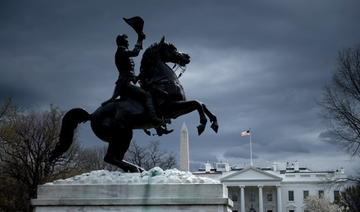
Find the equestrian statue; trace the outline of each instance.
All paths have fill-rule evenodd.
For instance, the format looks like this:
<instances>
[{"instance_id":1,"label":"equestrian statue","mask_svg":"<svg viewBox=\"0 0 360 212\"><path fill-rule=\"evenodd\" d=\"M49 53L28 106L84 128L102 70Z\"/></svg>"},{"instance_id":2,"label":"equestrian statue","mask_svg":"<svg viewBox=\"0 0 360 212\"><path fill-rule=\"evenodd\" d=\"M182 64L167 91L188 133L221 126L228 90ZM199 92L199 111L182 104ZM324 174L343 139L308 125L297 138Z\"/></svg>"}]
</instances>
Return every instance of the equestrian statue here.
<instances>
[{"instance_id":1,"label":"equestrian statue","mask_svg":"<svg viewBox=\"0 0 360 212\"><path fill-rule=\"evenodd\" d=\"M75 130L80 122L90 121L92 129L96 136L102 140L109 143L104 161L120 168L125 172L143 172L142 168L123 160L124 156L130 145L133 135L133 129L142 129L150 136L149 129L154 128L159 136L173 132L167 129L166 124L180 116L196 110L200 118L200 123L197 127L199 136L205 129L208 117L211 123L211 127L216 133L218 130L218 125L216 116L208 110L204 104L196 100L186 100L183 88L176 73L167 63L172 63L181 68L185 67L190 61L189 55L179 52L174 45L166 42L164 37L157 43L152 44L143 54L141 62L140 73L138 76L135 75L133 57L137 57L142 47L142 42L146 37L143 31L144 22L142 18L137 16L129 19L124 19L135 31L138 35L137 43L132 51L128 49L129 44L126 35L118 35L116 39L117 49L115 56L115 63L119 72L119 76L112 97L104 103L91 114L80 108L76 108L72 109L65 114L62 120L62 124L58 143L55 148L51 153L50 160L53 160L67 151L70 147L72 143ZM136 86L138 82L141 86Z\"/></svg>"}]
</instances>

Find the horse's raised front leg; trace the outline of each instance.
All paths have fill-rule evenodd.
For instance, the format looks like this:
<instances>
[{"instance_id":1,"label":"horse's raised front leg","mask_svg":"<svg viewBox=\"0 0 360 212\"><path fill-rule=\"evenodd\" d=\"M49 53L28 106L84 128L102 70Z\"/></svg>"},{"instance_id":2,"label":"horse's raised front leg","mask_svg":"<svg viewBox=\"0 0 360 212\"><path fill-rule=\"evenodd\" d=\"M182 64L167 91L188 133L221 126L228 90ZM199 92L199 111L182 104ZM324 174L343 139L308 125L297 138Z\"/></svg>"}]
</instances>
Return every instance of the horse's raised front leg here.
<instances>
[{"instance_id":1,"label":"horse's raised front leg","mask_svg":"<svg viewBox=\"0 0 360 212\"><path fill-rule=\"evenodd\" d=\"M198 135L202 134L205 129L207 121L202 104L198 101L194 100L190 101L181 101L171 102L164 104L160 106L160 109L165 117L170 118L176 118L180 116L191 112L195 110L197 110L200 118L200 125L197 126L198 131Z\"/></svg>"},{"instance_id":2,"label":"horse's raised front leg","mask_svg":"<svg viewBox=\"0 0 360 212\"><path fill-rule=\"evenodd\" d=\"M205 113L208 117L210 121L212 124L211 123L211 127L217 134L219 126L218 125L217 118L213 113L208 110L205 104L202 104L203 109Z\"/></svg>"}]
</instances>

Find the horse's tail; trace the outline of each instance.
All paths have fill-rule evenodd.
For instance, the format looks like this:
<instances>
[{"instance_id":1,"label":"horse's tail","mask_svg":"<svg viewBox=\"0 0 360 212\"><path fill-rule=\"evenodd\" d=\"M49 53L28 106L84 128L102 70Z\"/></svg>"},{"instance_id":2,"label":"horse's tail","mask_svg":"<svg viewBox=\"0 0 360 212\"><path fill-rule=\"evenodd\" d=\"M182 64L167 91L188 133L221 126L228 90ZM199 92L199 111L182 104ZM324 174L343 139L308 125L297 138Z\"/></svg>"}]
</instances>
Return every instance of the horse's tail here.
<instances>
[{"instance_id":1,"label":"horse's tail","mask_svg":"<svg viewBox=\"0 0 360 212\"><path fill-rule=\"evenodd\" d=\"M62 120L62 124L59 137L59 141L56 145L54 150L50 153L50 159L48 160L53 161L67 151L70 147L73 141L74 132L77 127L79 123L84 122L90 120L90 114L84 110L80 108L74 108L67 112L64 116Z\"/></svg>"}]
</instances>

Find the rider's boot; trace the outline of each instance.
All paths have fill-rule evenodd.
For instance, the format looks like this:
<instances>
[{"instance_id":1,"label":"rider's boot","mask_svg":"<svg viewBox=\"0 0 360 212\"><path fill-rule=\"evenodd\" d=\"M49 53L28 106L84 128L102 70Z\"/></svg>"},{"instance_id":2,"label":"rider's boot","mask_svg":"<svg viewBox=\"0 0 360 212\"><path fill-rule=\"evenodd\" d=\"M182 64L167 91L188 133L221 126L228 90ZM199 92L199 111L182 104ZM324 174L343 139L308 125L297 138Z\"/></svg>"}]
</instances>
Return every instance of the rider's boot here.
<instances>
[{"instance_id":1,"label":"rider's boot","mask_svg":"<svg viewBox=\"0 0 360 212\"><path fill-rule=\"evenodd\" d=\"M150 96L146 98L145 105L147 111L152 123L155 125L161 125L163 122L163 120L158 117L156 113L152 99L152 97Z\"/></svg>"}]
</instances>

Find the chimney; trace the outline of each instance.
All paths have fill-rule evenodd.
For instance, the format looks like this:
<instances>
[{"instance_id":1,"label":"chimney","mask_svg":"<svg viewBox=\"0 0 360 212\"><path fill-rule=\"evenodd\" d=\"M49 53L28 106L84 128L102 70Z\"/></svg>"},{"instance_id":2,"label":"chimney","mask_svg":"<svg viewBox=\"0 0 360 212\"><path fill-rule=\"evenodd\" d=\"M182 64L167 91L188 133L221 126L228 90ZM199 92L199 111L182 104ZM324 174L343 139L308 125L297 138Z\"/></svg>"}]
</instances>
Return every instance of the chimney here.
<instances>
[{"instance_id":1,"label":"chimney","mask_svg":"<svg viewBox=\"0 0 360 212\"><path fill-rule=\"evenodd\" d=\"M211 173L211 168L212 168L211 164L208 162L207 162L203 165L205 165L205 172L209 173L210 171Z\"/></svg>"},{"instance_id":2,"label":"chimney","mask_svg":"<svg viewBox=\"0 0 360 212\"><path fill-rule=\"evenodd\" d=\"M275 161L272 165L272 169L275 173L278 169L278 163L276 162Z\"/></svg>"},{"instance_id":3,"label":"chimney","mask_svg":"<svg viewBox=\"0 0 360 212\"><path fill-rule=\"evenodd\" d=\"M300 165L298 161L295 161L294 164L294 171L299 171L299 167Z\"/></svg>"},{"instance_id":4,"label":"chimney","mask_svg":"<svg viewBox=\"0 0 360 212\"><path fill-rule=\"evenodd\" d=\"M340 168L340 173L343 174L345 174L345 171L343 167Z\"/></svg>"}]
</instances>

